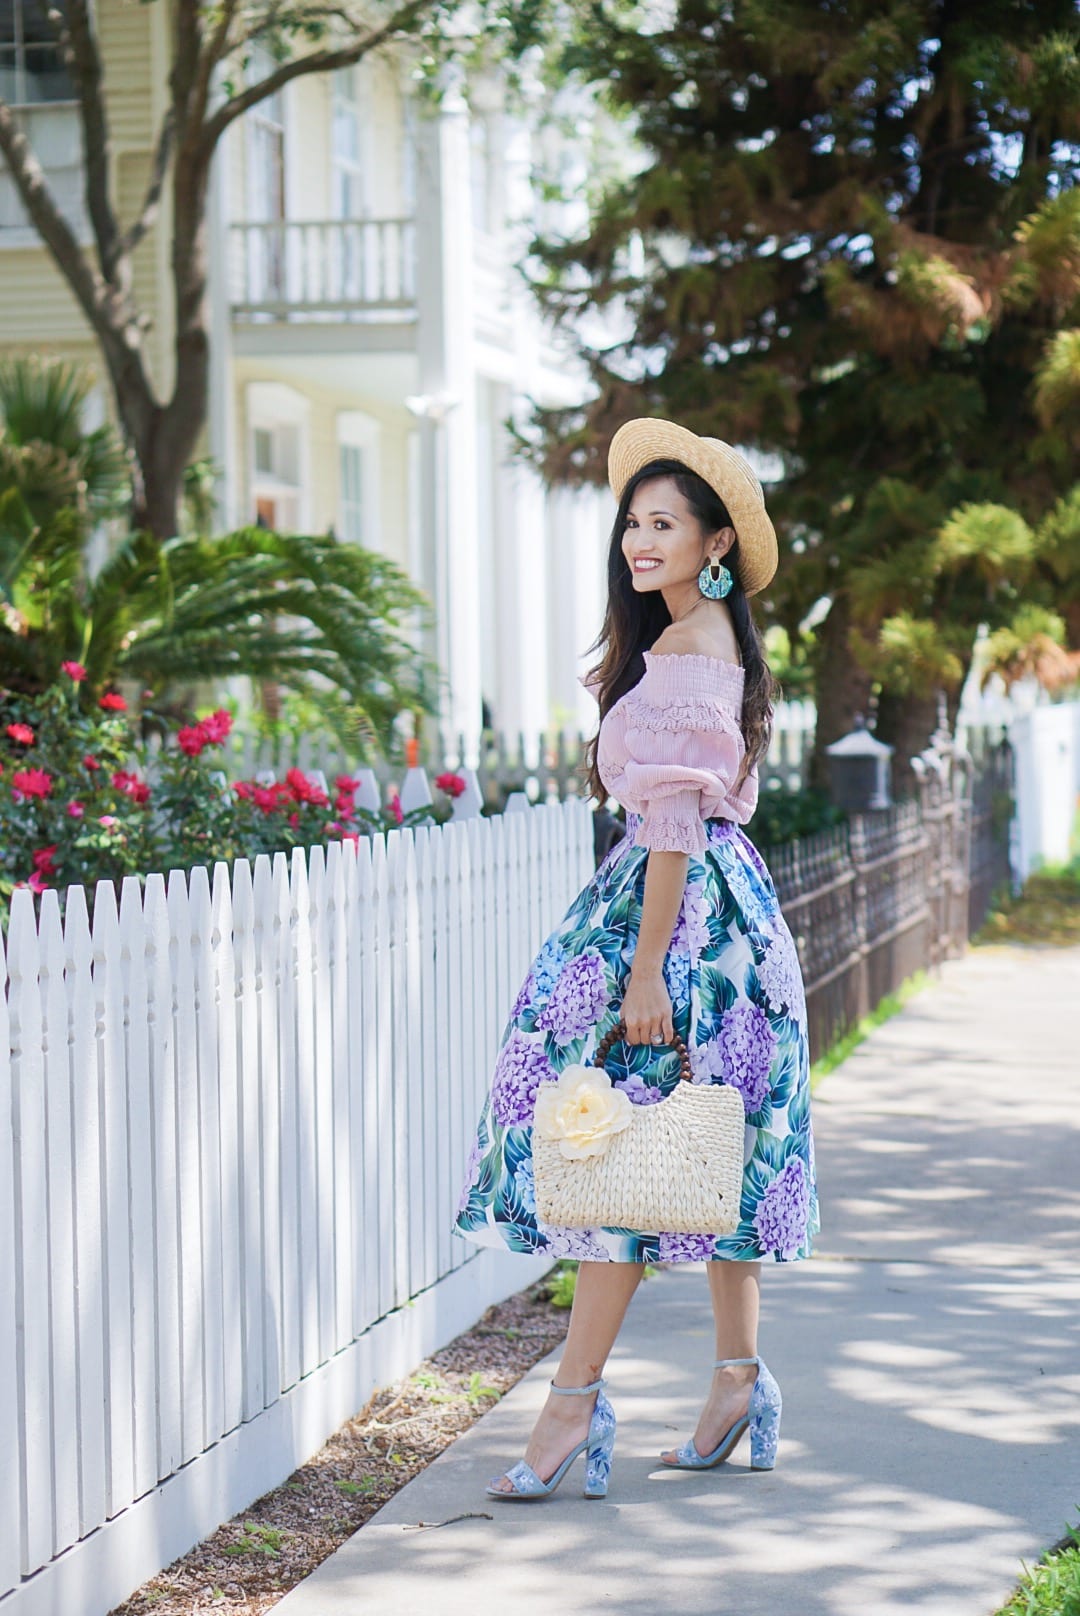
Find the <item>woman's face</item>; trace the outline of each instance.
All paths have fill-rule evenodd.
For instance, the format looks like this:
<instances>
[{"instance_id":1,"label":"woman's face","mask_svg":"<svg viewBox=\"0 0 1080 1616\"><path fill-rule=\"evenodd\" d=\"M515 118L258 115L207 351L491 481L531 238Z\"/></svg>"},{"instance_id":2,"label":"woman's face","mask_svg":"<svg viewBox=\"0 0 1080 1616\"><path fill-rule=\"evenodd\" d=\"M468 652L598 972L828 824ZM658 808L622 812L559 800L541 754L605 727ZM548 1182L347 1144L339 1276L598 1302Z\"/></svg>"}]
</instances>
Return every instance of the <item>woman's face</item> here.
<instances>
[{"instance_id":1,"label":"woman's face","mask_svg":"<svg viewBox=\"0 0 1080 1616\"><path fill-rule=\"evenodd\" d=\"M734 537L733 529L723 529L720 534L704 534L698 519L672 478L664 476L650 479L635 490L627 516L622 542L623 555L633 575L635 589L642 591L676 586L695 580L708 557L725 553Z\"/></svg>"}]
</instances>

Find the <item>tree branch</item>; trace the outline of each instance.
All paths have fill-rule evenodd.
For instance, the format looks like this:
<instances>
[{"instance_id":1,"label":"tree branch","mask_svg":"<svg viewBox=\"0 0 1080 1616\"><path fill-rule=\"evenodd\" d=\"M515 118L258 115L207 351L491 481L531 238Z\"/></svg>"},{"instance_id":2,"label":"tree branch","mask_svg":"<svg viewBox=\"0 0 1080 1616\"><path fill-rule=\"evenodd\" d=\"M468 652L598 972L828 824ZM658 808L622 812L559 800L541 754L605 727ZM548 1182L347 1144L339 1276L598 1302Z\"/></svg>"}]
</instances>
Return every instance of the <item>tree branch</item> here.
<instances>
[{"instance_id":1,"label":"tree branch","mask_svg":"<svg viewBox=\"0 0 1080 1616\"><path fill-rule=\"evenodd\" d=\"M143 203L138 215L120 239L119 250L121 256L130 256L156 221L159 204L172 152L175 129L175 112L170 108L163 121L159 135L149 181Z\"/></svg>"},{"instance_id":2,"label":"tree branch","mask_svg":"<svg viewBox=\"0 0 1080 1616\"><path fill-rule=\"evenodd\" d=\"M100 324L104 286L101 278L88 263L71 227L62 214L49 188L43 171L23 131L19 128L9 105L0 99L0 149L34 227L47 245L91 324L97 329Z\"/></svg>"},{"instance_id":3,"label":"tree branch","mask_svg":"<svg viewBox=\"0 0 1080 1616\"><path fill-rule=\"evenodd\" d=\"M380 27L352 44L336 48L325 48L284 63L259 83L248 87L218 108L205 124L202 137L208 153L212 152L225 129L239 117L296 78L309 74L331 72L352 65L399 33L407 30L426 13L435 10L436 0L409 0Z\"/></svg>"},{"instance_id":4,"label":"tree branch","mask_svg":"<svg viewBox=\"0 0 1080 1616\"><path fill-rule=\"evenodd\" d=\"M86 0L66 0L65 14L70 63L77 89L84 144L84 190L88 212L94 232L102 274L111 283L115 281L119 251L119 225L110 199L110 137L107 112L102 92L103 68Z\"/></svg>"}]
</instances>

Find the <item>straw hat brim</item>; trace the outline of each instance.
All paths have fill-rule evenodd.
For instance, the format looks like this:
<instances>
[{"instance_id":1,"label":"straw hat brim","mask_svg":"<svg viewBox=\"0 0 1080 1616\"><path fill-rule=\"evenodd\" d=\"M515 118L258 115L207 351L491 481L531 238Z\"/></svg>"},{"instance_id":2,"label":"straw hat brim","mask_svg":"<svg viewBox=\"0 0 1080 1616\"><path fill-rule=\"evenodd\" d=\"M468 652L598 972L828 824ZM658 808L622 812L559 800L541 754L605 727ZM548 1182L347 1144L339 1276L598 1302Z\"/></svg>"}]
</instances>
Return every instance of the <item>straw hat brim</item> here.
<instances>
[{"instance_id":1,"label":"straw hat brim","mask_svg":"<svg viewBox=\"0 0 1080 1616\"><path fill-rule=\"evenodd\" d=\"M623 424L613 436L608 457L609 483L618 500L629 480L647 465L659 460L677 460L699 475L720 497L729 511L739 542L739 578L748 596L764 588L774 576L779 558L775 530L767 512L760 483L745 457L722 440L702 437L671 421L640 417Z\"/></svg>"}]
</instances>

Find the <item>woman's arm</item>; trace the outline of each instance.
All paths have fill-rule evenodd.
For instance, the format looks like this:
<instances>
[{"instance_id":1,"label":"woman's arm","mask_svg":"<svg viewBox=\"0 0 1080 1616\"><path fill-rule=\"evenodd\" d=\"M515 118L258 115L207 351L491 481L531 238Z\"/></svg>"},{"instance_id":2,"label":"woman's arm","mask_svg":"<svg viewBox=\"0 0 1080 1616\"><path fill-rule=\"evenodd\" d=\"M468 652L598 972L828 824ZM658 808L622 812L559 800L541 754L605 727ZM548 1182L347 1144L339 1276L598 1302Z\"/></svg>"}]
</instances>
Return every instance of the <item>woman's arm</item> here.
<instances>
[{"instance_id":1,"label":"woman's arm","mask_svg":"<svg viewBox=\"0 0 1080 1616\"><path fill-rule=\"evenodd\" d=\"M671 1001L664 981L662 969L684 894L689 861L689 854L652 849L648 854L640 927L626 994L620 1012L626 1027L626 1038L628 1043L649 1043L654 1033L661 1034L665 1042L670 1042L674 1031Z\"/></svg>"}]
</instances>

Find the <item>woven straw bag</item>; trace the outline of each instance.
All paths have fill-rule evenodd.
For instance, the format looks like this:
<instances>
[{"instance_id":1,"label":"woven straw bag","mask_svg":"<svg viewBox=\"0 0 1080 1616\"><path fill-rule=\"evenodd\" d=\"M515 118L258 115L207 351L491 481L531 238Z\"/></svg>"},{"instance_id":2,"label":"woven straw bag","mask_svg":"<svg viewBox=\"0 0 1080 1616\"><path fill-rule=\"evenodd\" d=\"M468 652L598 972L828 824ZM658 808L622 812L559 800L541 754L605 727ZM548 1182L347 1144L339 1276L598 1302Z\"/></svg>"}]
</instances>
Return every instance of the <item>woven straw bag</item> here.
<instances>
[{"instance_id":1,"label":"woven straw bag","mask_svg":"<svg viewBox=\"0 0 1080 1616\"><path fill-rule=\"evenodd\" d=\"M597 1154L568 1159L558 1137L544 1136L534 1119L532 1142L537 1218L540 1223L569 1228L608 1227L654 1232L731 1234L736 1229L740 1216L745 1126L742 1095L730 1085L694 1084L686 1045L677 1034L672 1041L680 1056L680 1081L668 1097L649 1106L631 1106L632 1115ZM598 1043L593 1065L602 1071L611 1048L626 1032L621 1021Z\"/></svg>"}]
</instances>

